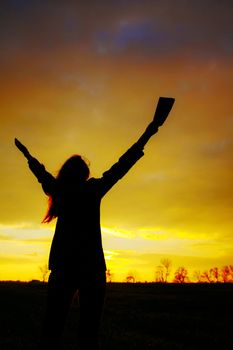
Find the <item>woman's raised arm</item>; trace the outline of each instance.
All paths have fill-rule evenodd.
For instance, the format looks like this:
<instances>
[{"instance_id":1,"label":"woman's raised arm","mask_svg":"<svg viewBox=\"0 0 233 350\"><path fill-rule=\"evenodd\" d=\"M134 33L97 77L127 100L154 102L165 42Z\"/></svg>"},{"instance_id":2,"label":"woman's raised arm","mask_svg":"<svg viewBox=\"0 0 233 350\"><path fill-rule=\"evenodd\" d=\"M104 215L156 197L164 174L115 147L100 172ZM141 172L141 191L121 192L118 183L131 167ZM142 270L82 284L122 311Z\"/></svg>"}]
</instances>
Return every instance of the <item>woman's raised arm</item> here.
<instances>
[{"instance_id":1,"label":"woman's raised arm","mask_svg":"<svg viewBox=\"0 0 233 350\"><path fill-rule=\"evenodd\" d=\"M20 150L28 161L29 168L36 177L39 183L41 183L43 189L46 194L47 195L51 195L54 193L56 185L56 179L45 169L44 165L40 163L37 159L33 157L25 146L16 138L15 139L15 143L16 147Z\"/></svg>"},{"instance_id":2,"label":"woman's raised arm","mask_svg":"<svg viewBox=\"0 0 233 350\"><path fill-rule=\"evenodd\" d=\"M16 138L15 139L15 143L16 147L20 150L28 161L32 158L32 157L27 148Z\"/></svg>"},{"instance_id":3,"label":"woman's raised arm","mask_svg":"<svg viewBox=\"0 0 233 350\"><path fill-rule=\"evenodd\" d=\"M175 100L171 98L160 97L157 106L152 122L149 124L144 132L139 138L120 158L110 169L103 173L103 177L99 179L99 183L102 190L103 195L119 180L127 173L140 158L144 155L143 151L144 147L152 136L157 132L159 127L163 124L167 117L172 107Z\"/></svg>"}]
</instances>

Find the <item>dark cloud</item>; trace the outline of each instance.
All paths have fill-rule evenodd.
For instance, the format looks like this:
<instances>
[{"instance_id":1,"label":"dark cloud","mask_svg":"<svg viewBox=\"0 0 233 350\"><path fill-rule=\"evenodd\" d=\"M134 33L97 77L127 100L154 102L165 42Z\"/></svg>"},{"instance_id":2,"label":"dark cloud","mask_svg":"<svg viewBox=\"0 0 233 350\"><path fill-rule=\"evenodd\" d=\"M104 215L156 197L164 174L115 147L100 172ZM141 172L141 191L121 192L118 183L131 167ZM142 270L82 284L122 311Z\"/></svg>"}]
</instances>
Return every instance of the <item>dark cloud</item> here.
<instances>
[{"instance_id":1,"label":"dark cloud","mask_svg":"<svg viewBox=\"0 0 233 350\"><path fill-rule=\"evenodd\" d=\"M15 53L20 50L53 51L70 48L80 50L84 49L91 53L112 55L116 54L129 53L141 55L152 55L177 54L181 52L186 55L194 54L198 56L223 55L232 55L232 24L231 15L233 8L232 2L226 0L222 1L161 1L86 1L81 3L73 1L11 1L4 2L0 17L0 37L2 54Z\"/></svg>"}]
</instances>

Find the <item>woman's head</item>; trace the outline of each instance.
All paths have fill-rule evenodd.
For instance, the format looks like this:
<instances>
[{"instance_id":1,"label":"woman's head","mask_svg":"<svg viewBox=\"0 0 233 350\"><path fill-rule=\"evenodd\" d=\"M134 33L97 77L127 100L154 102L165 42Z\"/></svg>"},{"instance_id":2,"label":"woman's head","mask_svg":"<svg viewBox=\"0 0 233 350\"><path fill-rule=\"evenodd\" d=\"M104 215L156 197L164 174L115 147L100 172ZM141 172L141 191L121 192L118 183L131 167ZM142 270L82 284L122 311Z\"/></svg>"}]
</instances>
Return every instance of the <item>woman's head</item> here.
<instances>
[{"instance_id":1,"label":"woman's head","mask_svg":"<svg viewBox=\"0 0 233 350\"><path fill-rule=\"evenodd\" d=\"M57 201L59 197L59 192L65 189L71 185L79 184L85 182L89 178L90 172L89 168L87 164L80 155L73 155L63 164L56 178L57 182L57 193L53 196L49 196L49 201L48 210L45 217L42 222L44 223L49 222L53 219L57 217Z\"/></svg>"},{"instance_id":2,"label":"woman's head","mask_svg":"<svg viewBox=\"0 0 233 350\"><path fill-rule=\"evenodd\" d=\"M57 179L59 183L66 184L81 182L85 181L89 178L90 172L89 168L87 164L82 158L80 155L73 155L63 164L57 176Z\"/></svg>"}]
</instances>

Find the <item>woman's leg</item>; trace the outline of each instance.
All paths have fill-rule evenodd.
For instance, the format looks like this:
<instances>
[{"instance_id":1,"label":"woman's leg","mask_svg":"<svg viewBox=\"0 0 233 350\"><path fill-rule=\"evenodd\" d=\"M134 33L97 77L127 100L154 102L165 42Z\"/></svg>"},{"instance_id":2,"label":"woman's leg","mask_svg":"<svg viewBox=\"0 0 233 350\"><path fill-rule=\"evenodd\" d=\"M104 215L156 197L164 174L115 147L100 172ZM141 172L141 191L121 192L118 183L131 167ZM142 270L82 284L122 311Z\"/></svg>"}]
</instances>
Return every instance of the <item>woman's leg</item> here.
<instances>
[{"instance_id":1,"label":"woman's leg","mask_svg":"<svg viewBox=\"0 0 233 350\"><path fill-rule=\"evenodd\" d=\"M79 289L80 318L80 344L82 350L90 349L95 350L99 349L99 345L98 336L102 313L104 305L105 296L106 288L106 281L105 272L97 276L89 277L89 279L81 282Z\"/></svg>"},{"instance_id":2,"label":"woman's leg","mask_svg":"<svg viewBox=\"0 0 233 350\"><path fill-rule=\"evenodd\" d=\"M74 284L69 283L62 274L55 271L52 271L49 278L48 285L47 305L44 326L43 333L40 346L40 349L52 350L59 349L60 342L62 334L64 329L66 317L67 315L76 289Z\"/></svg>"}]
</instances>

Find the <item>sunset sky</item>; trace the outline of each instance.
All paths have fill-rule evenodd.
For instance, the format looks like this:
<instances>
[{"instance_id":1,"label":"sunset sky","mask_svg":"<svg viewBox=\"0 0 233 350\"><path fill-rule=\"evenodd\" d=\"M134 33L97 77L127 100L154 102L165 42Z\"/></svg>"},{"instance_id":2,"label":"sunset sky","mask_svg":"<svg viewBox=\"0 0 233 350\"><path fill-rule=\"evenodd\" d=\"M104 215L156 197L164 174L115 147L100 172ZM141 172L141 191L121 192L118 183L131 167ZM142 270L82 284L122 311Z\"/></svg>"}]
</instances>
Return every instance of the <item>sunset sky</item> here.
<instances>
[{"instance_id":1,"label":"sunset sky","mask_svg":"<svg viewBox=\"0 0 233 350\"><path fill-rule=\"evenodd\" d=\"M171 96L177 100L167 121L145 148L145 155L132 169L103 199L101 218L104 248L107 265L114 275L112 280L121 281L132 271L140 281L152 281L162 258L169 258L172 262L172 274L178 266L187 266L191 278L194 270L202 270L233 263L233 29L232 24L233 2L229 0L153 0L83 1L7 0L0 3L0 154L1 163L0 182L0 280L28 280L41 278L39 267L47 262L55 224L40 224L47 208L47 199L37 181L28 169L26 161L14 145L14 136L20 139L54 176L67 157L75 153L81 154L89 160L92 177L99 177L136 141L152 118L159 96Z\"/></svg>"}]
</instances>

